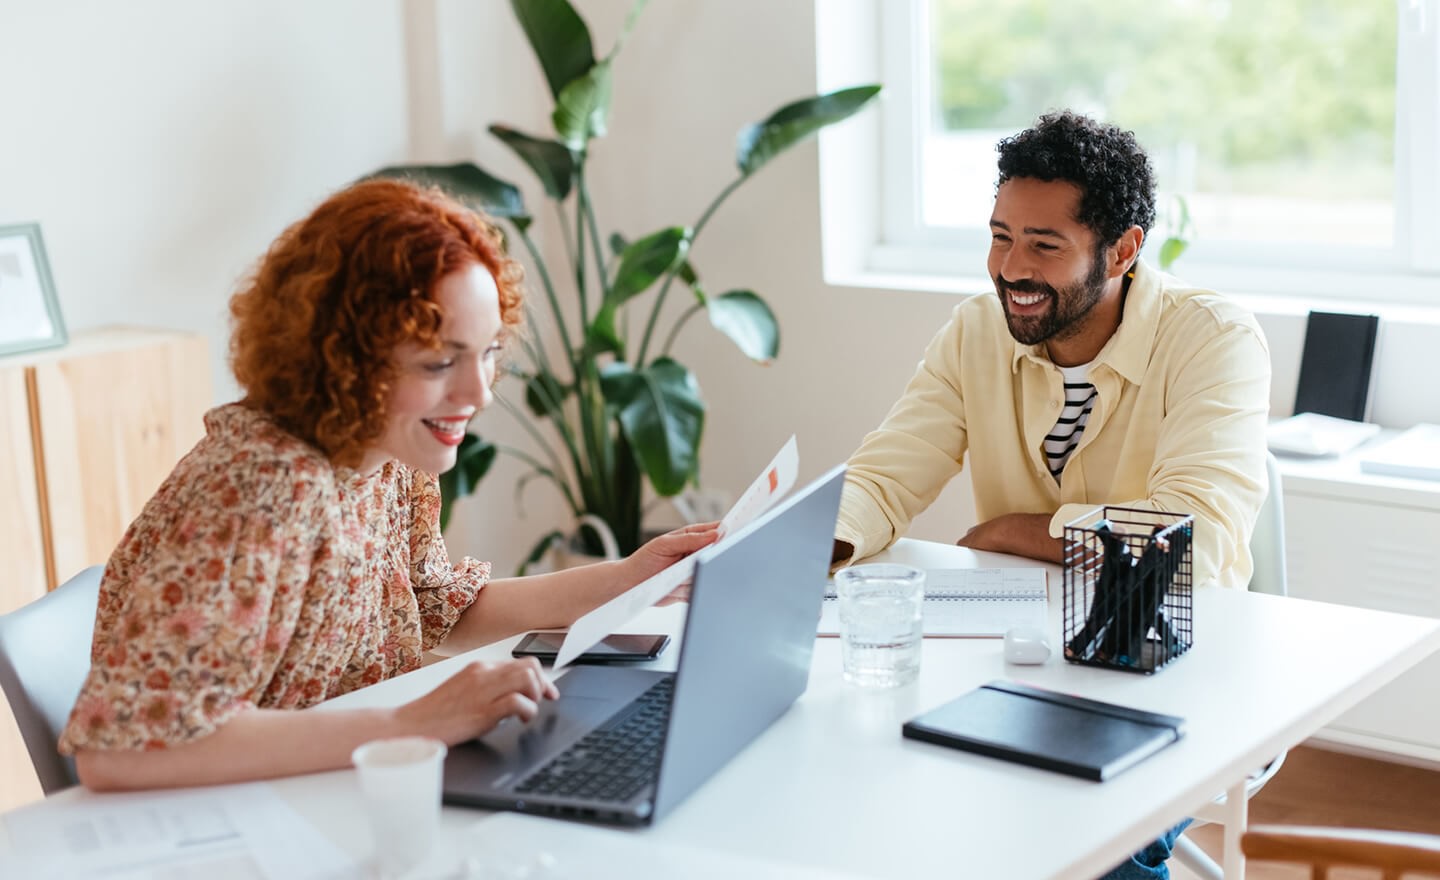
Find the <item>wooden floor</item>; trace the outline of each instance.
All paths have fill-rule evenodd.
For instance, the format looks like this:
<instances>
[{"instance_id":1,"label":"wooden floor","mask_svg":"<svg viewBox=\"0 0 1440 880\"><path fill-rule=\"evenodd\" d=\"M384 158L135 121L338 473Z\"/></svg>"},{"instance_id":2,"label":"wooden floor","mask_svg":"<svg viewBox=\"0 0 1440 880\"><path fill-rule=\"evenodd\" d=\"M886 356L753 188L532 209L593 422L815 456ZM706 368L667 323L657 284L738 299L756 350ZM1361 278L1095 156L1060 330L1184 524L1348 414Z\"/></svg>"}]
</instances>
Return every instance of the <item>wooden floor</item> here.
<instances>
[{"instance_id":1,"label":"wooden floor","mask_svg":"<svg viewBox=\"0 0 1440 880\"><path fill-rule=\"evenodd\" d=\"M1268 785L1250 801L1250 824L1290 824L1378 828L1440 835L1440 770L1423 769L1303 746L1290 751L1285 764ZM1309 877L1307 869L1249 861L1246 874L1248 880L1302 880ZM1222 828L1211 825L1186 832L1219 862ZM1336 871L1331 875L1334 880L1355 880L1378 877L1377 873ZM1195 880L1195 875L1171 860L1172 880Z\"/></svg>"}]
</instances>

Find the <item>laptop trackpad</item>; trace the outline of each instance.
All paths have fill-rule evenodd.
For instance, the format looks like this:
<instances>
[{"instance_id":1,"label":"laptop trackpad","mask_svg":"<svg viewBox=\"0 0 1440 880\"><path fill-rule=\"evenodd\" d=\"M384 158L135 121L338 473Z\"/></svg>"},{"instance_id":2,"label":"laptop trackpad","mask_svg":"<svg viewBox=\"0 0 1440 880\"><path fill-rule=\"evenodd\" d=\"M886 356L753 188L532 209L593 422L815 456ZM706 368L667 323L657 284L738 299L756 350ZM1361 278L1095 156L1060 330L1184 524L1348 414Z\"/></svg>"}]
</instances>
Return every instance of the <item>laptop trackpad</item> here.
<instances>
[{"instance_id":1,"label":"laptop trackpad","mask_svg":"<svg viewBox=\"0 0 1440 880\"><path fill-rule=\"evenodd\" d=\"M559 700L542 702L538 716L527 724L510 718L487 735L452 748L445 762L446 789L470 790L502 788L520 780L599 725L666 674L637 670L588 667L574 670L558 681L562 694Z\"/></svg>"}]
</instances>

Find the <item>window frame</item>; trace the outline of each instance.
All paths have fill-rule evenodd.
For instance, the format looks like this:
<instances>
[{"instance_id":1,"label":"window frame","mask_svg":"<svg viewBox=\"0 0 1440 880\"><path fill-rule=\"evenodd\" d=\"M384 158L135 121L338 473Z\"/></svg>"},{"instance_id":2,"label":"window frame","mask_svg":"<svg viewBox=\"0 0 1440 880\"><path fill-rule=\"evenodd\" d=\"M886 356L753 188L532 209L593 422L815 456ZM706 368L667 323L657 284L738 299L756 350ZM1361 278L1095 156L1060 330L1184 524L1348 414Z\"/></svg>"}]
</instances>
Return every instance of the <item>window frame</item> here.
<instances>
[{"instance_id":1,"label":"window frame","mask_svg":"<svg viewBox=\"0 0 1440 880\"><path fill-rule=\"evenodd\" d=\"M821 150L827 281L847 283L974 293L991 289L983 271L990 238L987 230L931 228L923 223L919 196L924 139L929 123L928 0L816 0L818 74L822 90L875 77L886 87L880 110L868 130L842 128L822 135ZM1390 248L1209 242L1198 236L1173 269L1191 283L1239 294L1440 307L1440 82L1440 0L1398 0L1394 211L1396 240ZM872 186L869 199L838 198L840 205L873 209L872 222L838 218L830 209L836 187L854 188L858 179ZM830 258L833 225L849 226L839 235L849 251L843 259ZM1159 241L1143 251L1152 261Z\"/></svg>"}]
</instances>

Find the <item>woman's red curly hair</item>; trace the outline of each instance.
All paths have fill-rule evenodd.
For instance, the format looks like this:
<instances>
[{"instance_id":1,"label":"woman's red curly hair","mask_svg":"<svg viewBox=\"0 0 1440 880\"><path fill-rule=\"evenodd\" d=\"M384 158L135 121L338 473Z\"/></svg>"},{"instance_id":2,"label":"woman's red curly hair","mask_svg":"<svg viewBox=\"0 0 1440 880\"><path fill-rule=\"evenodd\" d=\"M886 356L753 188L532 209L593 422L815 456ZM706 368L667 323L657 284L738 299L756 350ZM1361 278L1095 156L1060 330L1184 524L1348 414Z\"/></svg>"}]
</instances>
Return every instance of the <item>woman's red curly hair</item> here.
<instances>
[{"instance_id":1,"label":"woman's red curly hair","mask_svg":"<svg viewBox=\"0 0 1440 880\"><path fill-rule=\"evenodd\" d=\"M423 189L406 182L376 179L359 182L331 196L307 218L291 226L274 242L248 282L229 302L232 318L231 363L248 405L267 413L285 429L321 449L336 465L355 466L384 430L391 386L397 371L391 355L402 342L438 348L442 314L434 293L439 279L476 263L486 268L496 280L502 321L511 336L523 318L522 268L506 255L500 234L487 219L435 189Z\"/></svg>"}]
</instances>

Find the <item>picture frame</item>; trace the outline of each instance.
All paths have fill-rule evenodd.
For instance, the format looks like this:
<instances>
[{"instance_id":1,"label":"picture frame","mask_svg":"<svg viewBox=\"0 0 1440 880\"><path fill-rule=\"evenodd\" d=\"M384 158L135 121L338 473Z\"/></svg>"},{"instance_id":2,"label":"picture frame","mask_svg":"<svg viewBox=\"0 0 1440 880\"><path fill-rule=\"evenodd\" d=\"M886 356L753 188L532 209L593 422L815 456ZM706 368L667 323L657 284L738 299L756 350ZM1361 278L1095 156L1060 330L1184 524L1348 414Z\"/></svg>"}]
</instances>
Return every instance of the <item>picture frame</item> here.
<instances>
[{"instance_id":1,"label":"picture frame","mask_svg":"<svg viewBox=\"0 0 1440 880\"><path fill-rule=\"evenodd\" d=\"M35 223L0 226L0 356L61 346L67 343L68 338L59 306L39 225Z\"/></svg>"}]
</instances>

